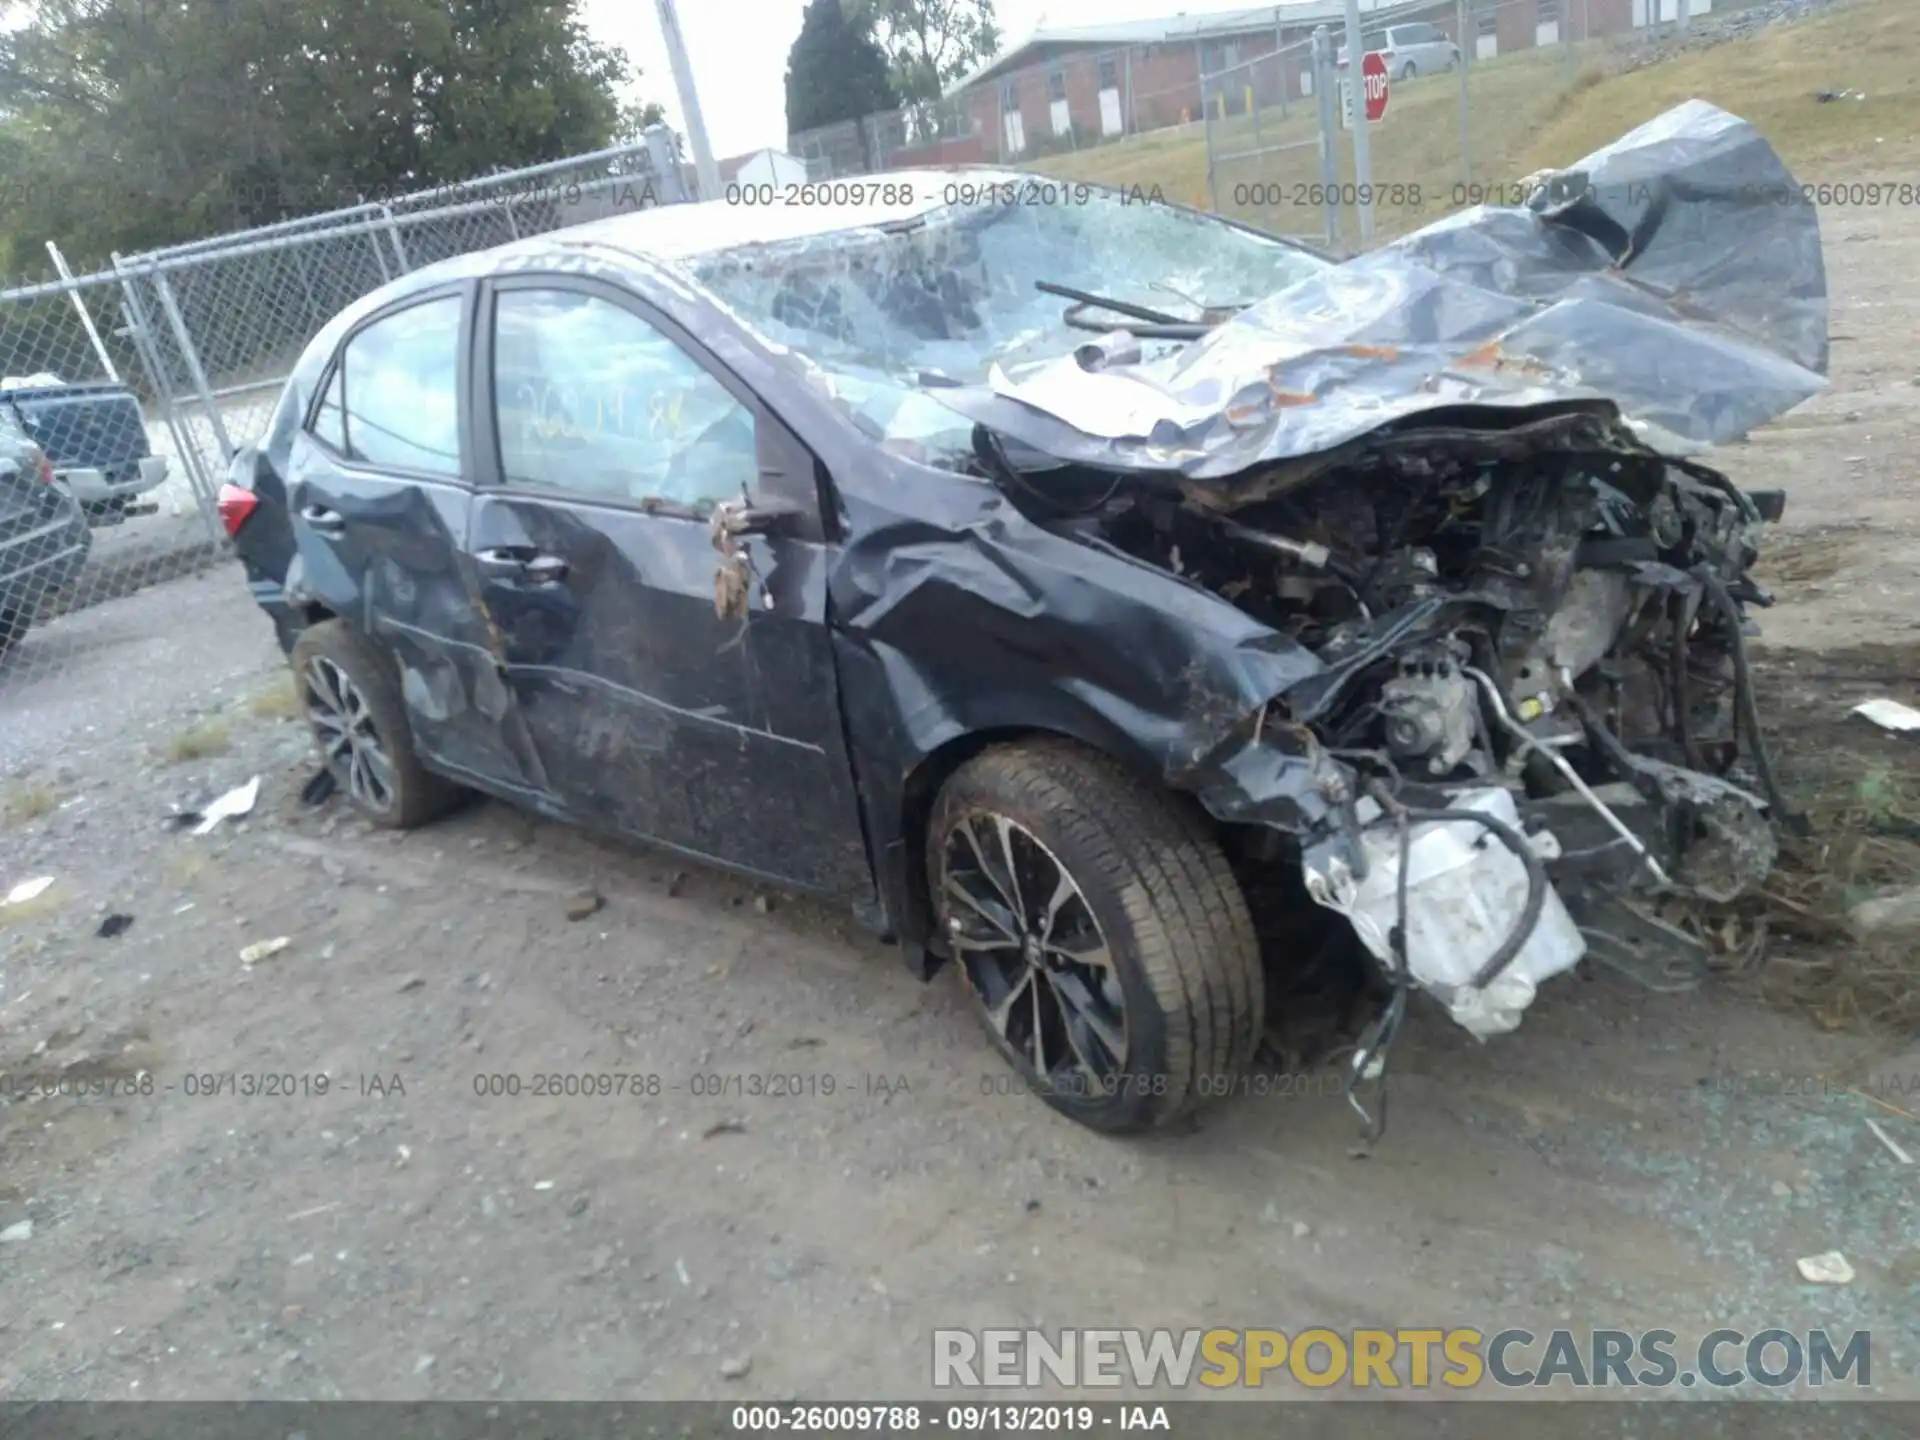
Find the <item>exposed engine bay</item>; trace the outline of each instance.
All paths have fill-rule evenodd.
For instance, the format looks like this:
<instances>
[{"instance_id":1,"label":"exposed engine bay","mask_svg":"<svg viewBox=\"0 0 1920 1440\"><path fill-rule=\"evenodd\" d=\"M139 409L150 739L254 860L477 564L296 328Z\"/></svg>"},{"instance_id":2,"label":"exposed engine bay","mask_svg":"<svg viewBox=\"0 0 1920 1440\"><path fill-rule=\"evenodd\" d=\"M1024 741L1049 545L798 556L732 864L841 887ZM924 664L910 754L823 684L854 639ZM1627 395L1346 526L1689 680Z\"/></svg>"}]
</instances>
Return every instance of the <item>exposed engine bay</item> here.
<instances>
[{"instance_id":1,"label":"exposed engine bay","mask_svg":"<svg viewBox=\"0 0 1920 1440\"><path fill-rule=\"evenodd\" d=\"M1444 426L1428 418L1314 459L1236 478L1229 488L1175 477L1161 485L1072 465L1022 474L990 443L986 468L1025 510L1092 545L1114 548L1202 587L1314 654L1328 669L1276 697L1258 723L1346 780L1334 821L1298 838L1307 893L1346 916L1391 981L1428 990L1469 1030L1482 1037L1514 1029L1540 982L1589 955L1657 988L1683 988L1698 978L1704 956L1696 942L1654 913L1663 896L1727 901L1765 879L1783 808L1760 735L1745 654L1746 607L1772 603L1749 575L1766 523L1780 515L1780 494L1747 494L1708 466L1655 453L1605 404Z\"/></svg>"},{"instance_id":2,"label":"exposed engine bay","mask_svg":"<svg viewBox=\"0 0 1920 1440\"><path fill-rule=\"evenodd\" d=\"M1343 916L1391 992L1356 1049L1354 1081L1377 1074L1411 989L1426 990L1477 1037L1513 1030L1543 981L1588 957L1658 990L1688 988L1705 973L1705 949L1674 922L1674 901L1728 903L1766 879L1788 814L1764 745L1746 653L1750 610L1772 602L1749 574L1783 493L1747 493L1694 456L1788 410L1826 383L1826 286L1817 219L1809 208L1767 202L1797 189L1780 159L1745 122L1694 100L1554 175L1523 209L1467 211L1302 281L1235 315L1176 326L1130 302L1106 306L1108 332L1052 362L1009 367L944 401L974 421L976 467L1033 521L1201 588L1272 633L1235 638L1216 679L1247 695L1268 658L1311 656L1228 736L1170 756L1166 768L1223 827L1264 833L1267 862L1292 861L1308 899ZM1268 946L1269 972L1295 963L1285 943ZM1083 293L1076 324L1103 303Z\"/></svg>"}]
</instances>

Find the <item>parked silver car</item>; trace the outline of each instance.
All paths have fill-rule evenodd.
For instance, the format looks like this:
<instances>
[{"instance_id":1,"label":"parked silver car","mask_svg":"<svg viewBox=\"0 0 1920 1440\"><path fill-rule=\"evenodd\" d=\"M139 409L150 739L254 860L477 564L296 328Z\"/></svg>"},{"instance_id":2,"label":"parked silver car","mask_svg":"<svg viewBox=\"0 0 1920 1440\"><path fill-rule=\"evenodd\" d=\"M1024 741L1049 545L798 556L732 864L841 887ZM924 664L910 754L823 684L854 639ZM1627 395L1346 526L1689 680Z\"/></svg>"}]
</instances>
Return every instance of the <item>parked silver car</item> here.
<instances>
[{"instance_id":1,"label":"parked silver car","mask_svg":"<svg viewBox=\"0 0 1920 1440\"><path fill-rule=\"evenodd\" d=\"M1460 62L1460 52L1446 32L1436 25L1428 23L1409 23L1387 27L1382 30L1363 33L1364 53L1383 52L1386 58L1388 74L1395 79L1407 79L1419 75L1453 70ZM1338 50L1337 63L1343 70L1348 62L1347 48L1343 46Z\"/></svg>"}]
</instances>

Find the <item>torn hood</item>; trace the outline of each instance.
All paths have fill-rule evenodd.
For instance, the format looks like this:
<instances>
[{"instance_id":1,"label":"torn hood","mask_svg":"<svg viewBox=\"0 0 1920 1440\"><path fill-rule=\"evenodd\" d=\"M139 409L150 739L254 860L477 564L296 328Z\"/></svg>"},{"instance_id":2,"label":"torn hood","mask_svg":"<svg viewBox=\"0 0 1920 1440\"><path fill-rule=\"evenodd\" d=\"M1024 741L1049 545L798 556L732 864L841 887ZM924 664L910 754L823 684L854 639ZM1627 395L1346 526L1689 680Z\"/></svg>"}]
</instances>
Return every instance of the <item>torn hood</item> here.
<instances>
[{"instance_id":1,"label":"torn hood","mask_svg":"<svg viewBox=\"0 0 1920 1440\"><path fill-rule=\"evenodd\" d=\"M1680 454L1733 440L1803 401L1824 386L1828 354L1826 282L1817 215L1783 162L1749 123L1697 99L1667 112L1564 171L1538 178L1528 206L1472 208L1273 294L1184 348L1149 360L1123 332L1100 338L1061 358L992 372L988 383L940 392L941 402L1013 440L1058 459L1125 469L1175 471L1197 480L1233 476L1258 465L1319 454L1394 423L1464 407L1522 408L1595 400L1612 402L1652 447Z\"/></svg>"}]
</instances>

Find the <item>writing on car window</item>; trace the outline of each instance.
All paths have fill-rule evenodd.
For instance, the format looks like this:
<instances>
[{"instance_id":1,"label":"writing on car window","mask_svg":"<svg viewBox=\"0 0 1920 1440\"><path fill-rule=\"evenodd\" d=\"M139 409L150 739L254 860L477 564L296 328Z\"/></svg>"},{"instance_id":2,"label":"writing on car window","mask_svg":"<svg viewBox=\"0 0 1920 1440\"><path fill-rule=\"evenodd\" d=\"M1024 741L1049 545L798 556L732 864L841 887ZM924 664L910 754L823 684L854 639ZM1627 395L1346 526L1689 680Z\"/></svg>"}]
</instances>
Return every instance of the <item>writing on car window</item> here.
<instances>
[{"instance_id":1,"label":"writing on car window","mask_svg":"<svg viewBox=\"0 0 1920 1440\"><path fill-rule=\"evenodd\" d=\"M494 392L502 471L508 484L625 502L662 501L700 513L753 489L758 475L753 415L673 340L633 312L594 295L555 289L503 291L497 298L494 317Z\"/></svg>"}]
</instances>

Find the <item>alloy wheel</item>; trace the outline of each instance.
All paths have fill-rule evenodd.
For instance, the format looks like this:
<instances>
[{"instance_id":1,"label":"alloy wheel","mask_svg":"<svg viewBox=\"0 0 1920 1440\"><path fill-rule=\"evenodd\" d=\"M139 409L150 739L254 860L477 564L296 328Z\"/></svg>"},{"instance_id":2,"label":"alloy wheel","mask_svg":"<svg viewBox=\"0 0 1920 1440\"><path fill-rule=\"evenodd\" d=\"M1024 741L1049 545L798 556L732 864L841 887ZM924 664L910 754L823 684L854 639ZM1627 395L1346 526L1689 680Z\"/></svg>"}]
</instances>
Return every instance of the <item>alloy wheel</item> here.
<instances>
[{"instance_id":1,"label":"alloy wheel","mask_svg":"<svg viewBox=\"0 0 1920 1440\"><path fill-rule=\"evenodd\" d=\"M1108 1095L1129 1057L1125 997L1112 952L1084 894L1064 865L1028 830L1003 815L974 811L957 818L942 841L940 903L948 938L991 1025L1008 1047L1055 1089L1092 1096Z\"/></svg>"},{"instance_id":2,"label":"alloy wheel","mask_svg":"<svg viewBox=\"0 0 1920 1440\"><path fill-rule=\"evenodd\" d=\"M394 765L371 718L366 698L341 666L318 654L309 660L303 677L309 718L319 739L326 765L355 801L378 812L386 812L394 803Z\"/></svg>"}]
</instances>

